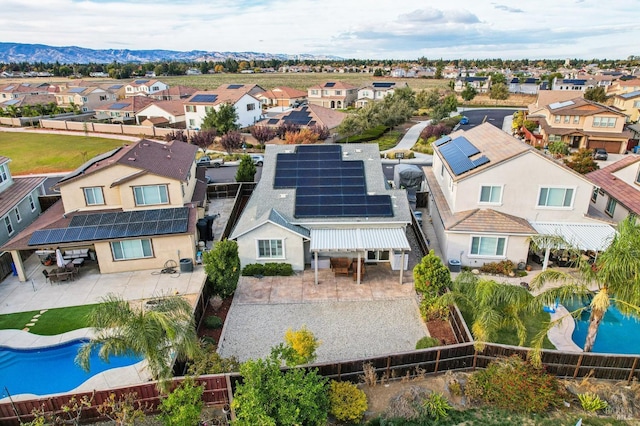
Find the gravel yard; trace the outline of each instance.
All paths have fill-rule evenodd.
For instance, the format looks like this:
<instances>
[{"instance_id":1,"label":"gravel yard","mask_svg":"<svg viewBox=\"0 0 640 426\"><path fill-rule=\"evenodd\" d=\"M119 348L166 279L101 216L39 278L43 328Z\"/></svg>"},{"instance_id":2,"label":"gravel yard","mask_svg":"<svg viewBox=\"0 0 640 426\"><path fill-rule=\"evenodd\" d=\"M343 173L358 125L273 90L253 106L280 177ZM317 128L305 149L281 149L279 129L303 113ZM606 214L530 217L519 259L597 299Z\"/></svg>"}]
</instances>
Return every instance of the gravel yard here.
<instances>
[{"instance_id":1,"label":"gravel yard","mask_svg":"<svg viewBox=\"0 0 640 426\"><path fill-rule=\"evenodd\" d=\"M298 329L305 325L322 342L317 351L317 362L329 362L381 355L414 350L416 342L421 338L428 335L427 329L420 317L417 301L412 298L390 300L347 302L334 302L283 304L239 304L233 303L226 321L218 350L223 357L236 356L241 362L250 359L263 358L269 354L271 348L283 342L285 333L289 328Z\"/></svg>"}]
</instances>

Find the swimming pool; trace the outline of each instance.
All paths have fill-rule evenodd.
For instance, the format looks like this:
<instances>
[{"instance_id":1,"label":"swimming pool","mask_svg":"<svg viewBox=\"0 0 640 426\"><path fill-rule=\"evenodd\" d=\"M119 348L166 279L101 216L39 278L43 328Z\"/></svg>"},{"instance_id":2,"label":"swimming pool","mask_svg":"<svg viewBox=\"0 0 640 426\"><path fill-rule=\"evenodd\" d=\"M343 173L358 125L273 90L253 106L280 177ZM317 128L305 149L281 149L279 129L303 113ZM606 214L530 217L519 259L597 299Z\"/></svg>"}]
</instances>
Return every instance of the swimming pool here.
<instances>
[{"instance_id":1,"label":"swimming pool","mask_svg":"<svg viewBox=\"0 0 640 426\"><path fill-rule=\"evenodd\" d=\"M635 338L640 332L640 323L636 318L632 317L626 318L616 307L611 306L605 315L599 327L592 352L603 353L634 354L640 354L640 340ZM588 329L590 312L586 309L575 321L576 326L572 336L572 340L583 349ZM581 305L576 302L562 303L570 312L575 310Z\"/></svg>"},{"instance_id":2,"label":"swimming pool","mask_svg":"<svg viewBox=\"0 0 640 426\"><path fill-rule=\"evenodd\" d=\"M109 369L132 365L143 359L135 356L111 356L108 364L100 359L97 350L92 352L90 360L90 372L86 372L74 362L76 356L80 347L86 340L73 340L59 345L28 349L16 349L0 346L0 394L2 398L7 397L6 387L11 395L15 395L24 393L42 395L71 391L93 376Z\"/></svg>"}]
</instances>

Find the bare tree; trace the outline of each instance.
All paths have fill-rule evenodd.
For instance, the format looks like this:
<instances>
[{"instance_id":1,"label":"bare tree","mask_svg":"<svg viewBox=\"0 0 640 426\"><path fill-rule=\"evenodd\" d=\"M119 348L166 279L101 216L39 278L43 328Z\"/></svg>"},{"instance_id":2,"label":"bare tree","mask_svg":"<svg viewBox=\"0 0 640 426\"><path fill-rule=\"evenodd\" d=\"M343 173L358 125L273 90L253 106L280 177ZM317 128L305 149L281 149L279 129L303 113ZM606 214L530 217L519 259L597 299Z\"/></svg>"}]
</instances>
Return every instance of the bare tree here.
<instances>
[{"instance_id":1,"label":"bare tree","mask_svg":"<svg viewBox=\"0 0 640 426\"><path fill-rule=\"evenodd\" d=\"M245 137L241 133L237 131L229 131L221 137L220 143L227 153L231 154L234 149L239 149L243 145L245 141Z\"/></svg>"}]
</instances>

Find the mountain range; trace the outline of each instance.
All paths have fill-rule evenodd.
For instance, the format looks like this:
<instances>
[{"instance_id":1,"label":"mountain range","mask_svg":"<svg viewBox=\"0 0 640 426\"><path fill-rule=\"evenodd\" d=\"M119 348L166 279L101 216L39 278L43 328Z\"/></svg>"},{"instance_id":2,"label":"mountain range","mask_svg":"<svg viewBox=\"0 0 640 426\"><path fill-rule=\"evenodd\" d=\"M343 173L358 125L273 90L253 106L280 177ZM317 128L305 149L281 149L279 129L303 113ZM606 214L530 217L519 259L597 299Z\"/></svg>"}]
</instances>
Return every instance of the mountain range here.
<instances>
[{"instance_id":1,"label":"mountain range","mask_svg":"<svg viewBox=\"0 0 640 426\"><path fill-rule=\"evenodd\" d=\"M23 62L31 63L36 62L70 64L126 62L143 63L165 61L210 61L219 62L230 58L238 61L247 60L269 60L274 59L282 61L289 60L338 60L343 58L331 56L303 54L297 55L263 53L259 52L226 52L194 50L190 51L177 51L157 49L147 50L112 49L91 49L74 46L57 47L39 44L29 44L0 42L0 63Z\"/></svg>"}]
</instances>

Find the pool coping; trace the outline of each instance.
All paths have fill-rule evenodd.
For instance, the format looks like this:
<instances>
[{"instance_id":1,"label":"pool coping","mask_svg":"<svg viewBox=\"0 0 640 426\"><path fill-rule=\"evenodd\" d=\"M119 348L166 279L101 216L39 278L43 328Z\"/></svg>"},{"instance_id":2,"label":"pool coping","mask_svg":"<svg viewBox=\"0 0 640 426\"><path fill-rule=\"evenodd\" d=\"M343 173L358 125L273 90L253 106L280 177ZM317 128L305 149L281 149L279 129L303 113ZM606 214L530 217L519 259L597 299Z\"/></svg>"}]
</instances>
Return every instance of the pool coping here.
<instances>
[{"instance_id":1,"label":"pool coping","mask_svg":"<svg viewBox=\"0 0 640 426\"><path fill-rule=\"evenodd\" d=\"M575 329L575 322L573 317L563 305L559 304L555 307L554 312L550 312L551 322L558 321L560 322L548 331L547 336L550 342L555 346L557 350L569 352L584 352L572 339L572 335Z\"/></svg>"},{"instance_id":2,"label":"pool coping","mask_svg":"<svg viewBox=\"0 0 640 426\"><path fill-rule=\"evenodd\" d=\"M14 395L0 399L0 403L14 401L46 398L56 395L90 392L94 390L105 390L129 386L147 382L152 380L147 361L143 360L137 363L127 366L114 368L104 371L93 376L72 390L44 395L39 395L26 393ZM93 328L82 328L58 335L46 336L38 335L20 330L0 330L0 345L16 349L28 349L54 346L71 341L81 339L89 339L94 336Z\"/></svg>"}]
</instances>

